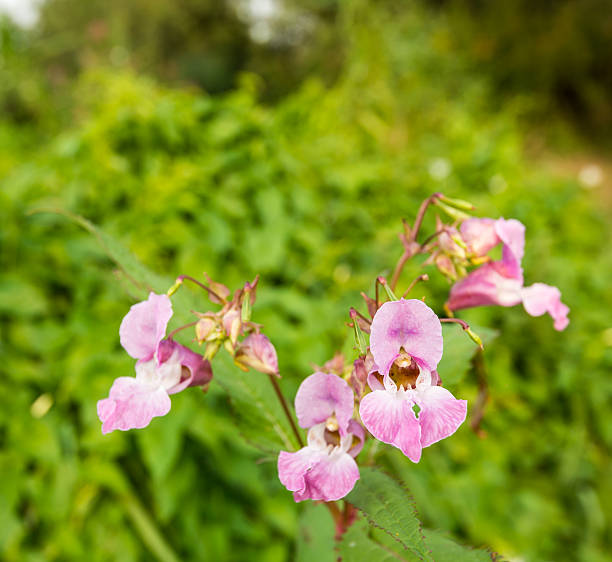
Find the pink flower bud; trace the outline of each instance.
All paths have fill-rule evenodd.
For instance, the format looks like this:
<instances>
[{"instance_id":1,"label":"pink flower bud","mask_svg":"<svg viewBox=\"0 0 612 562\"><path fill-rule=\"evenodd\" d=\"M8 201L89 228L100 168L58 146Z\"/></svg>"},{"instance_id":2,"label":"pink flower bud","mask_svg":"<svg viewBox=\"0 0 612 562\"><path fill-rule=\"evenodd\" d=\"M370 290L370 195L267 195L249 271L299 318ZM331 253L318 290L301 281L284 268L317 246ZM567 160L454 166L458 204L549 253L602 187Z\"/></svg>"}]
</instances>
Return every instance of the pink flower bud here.
<instances>
[{"instance_id":1,"label":"pink flower bud","mask_svg":"<svg viewBox=\"0 0 612 562\"><path fill-rule=\"evenodd\" d=\"M235 357L235 362L240 366L245 368L249 367L266 374L278 375L278 362L276 350L268 338L262 334L254 333L249 336L241 343L236 352Z\"/></svg>"},{"instance_id":2,"label":"pink flower bud","mask_svg":"<svg viewBox=\"0 0 612 562\"><path fill-rule=\"evenodd\" d=\"M212 335L215 330L217 325L215 321L211 318L201 318L197 323L195 328L197 343L201 343L205 341Z\"/></svg>"}]
</instances>

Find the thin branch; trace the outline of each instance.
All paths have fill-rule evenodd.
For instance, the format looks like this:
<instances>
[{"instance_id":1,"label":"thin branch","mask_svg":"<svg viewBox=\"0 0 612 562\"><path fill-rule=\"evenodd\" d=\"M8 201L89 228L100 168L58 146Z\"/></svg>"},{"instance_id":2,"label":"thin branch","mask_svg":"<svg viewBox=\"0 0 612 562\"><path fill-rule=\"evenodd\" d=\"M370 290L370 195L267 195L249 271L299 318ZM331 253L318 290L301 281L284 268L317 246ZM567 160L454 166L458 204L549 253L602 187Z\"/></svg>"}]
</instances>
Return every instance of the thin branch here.
<instances>
[{"instance_id":1,"label":"thin branch","mask_svg":"<svg viewBox=\"0 0 612 562\"><path fill-rule=\"evenodd\" d=\"M174 335L185 329L195 326L198 322L199 321L194 321L179 327L172 331L167 337L167 339L172 339Z\"/></svg>"},{"instance_id":2,"label":"thin branch","mask_svg":"<svg viewBox=\"0 0 612 562\"><path fill-rule=\"evenodd\" d=\"M444 229L436 231L427 238L425 240L421 245L421 247L424 247L425 246L434 239L438 236L444 232Z\"/></svg>"},{"instance_id":3,"label":"thin branch","mask_svg":"<svg viewBox=\"0 0 612 562\"><path fill-rule=\"evenodd\" d=\"M484 411L489 398L487 372L483 351L479 349L473 359L473 367L477 376L479 389L477 399L472 411L470 425L473 431L480 437L484 437L485 433L480 426L484 416Z\"/></svg>"},{"instance_id":4,"label":"thin branch","mask_svg":"<svg viewBox=\"0 0 612 562\"><path fill-rule=\"evenodd\" d=\"M335 523L335 540L338 541L340 540L346 529L345 525L344 516L340 510L336 502L325 502L326 506L329 510Z\"/></svg>"},{"instance_id":5,"label":"thin branch","mask_svg":"<svg viewBox=\"0 0 612 562\"><path fill-rule=\"evenodd\" d=\"M357 316L367 323L368 325L371 324L372 321L366 317L361 313L357 310L351 307L351 312L352 310L355 314Z\"/></svg>"},{"instance_id":6,"label":"thin branch","mask_svg":"<svg viewBox=\"0 0 612 562\"><path fill-rule=\"evenodd\" d=\"M393 272L390 283L390 286L393 291L395 291L401 272L403 268L407 262L414 254L410 249L406 249L398 261Z\"/></svg>"},{"instance_id":7,"label":"thin branch","mask_svg":"<svg viewBox=\"0 0 612 562\"><path fill-rule=\"evenodd\" d=\"M429 280L429 278L427 274L422 274L415 279L411 282L407 289L401 297L401 298L405 298L416 285L417 283L421 281L425 281Z\"/></svg>"},{"instance_id":8,"label":"thin branch","mask_svg":"<svg viewBox=\"0 0 612 562\"><path fill-rule=\"evenodd\" d=\"M203 289L208 292L209 295L218 299L220 303L225 302L225 299L221 297L213 290L196 279L190 276L186 275L182 275L176 278L176 283L181 283L185 280L191 281L193 283L197 285Z\"/></svg>"},{"instance_id":9,"label":"thin branch","mask_svg":"<svg viewBox=\"0 0 612 562\"><path fill-rule=\"evenodd\" d=\"M304 447L304 443L301 435L296 425L290 410L287 402L279 387L277 379L272 375L268 374L269 379L271 382L277 396L280 402L284 412L290 424L294 434L296 437L300 447Z\"/></svg>"},{"instance_id":10,"label":"thin branch","mask_svg":"<svg viewBox=\"0 0 612 562\"><path fill-rule=\"evenodd\" d=\"M458 318L440 318L440 322L443 323L456 323L460 325L464 331L466 331L471 328L470 327L468 323Z\"/></svg>"},{"instance_id":11,"label":"thin branch","mask_svg":"<svg viewBox=\"0 0 612 562\"><path fill-rule=\"evenodd\" d=\"M429 206L437 199L441 197L442 193L434 193L425 200L422 203L417 213L417 216L414 225L412 229L412 238L415 242L417 237L424 218L424 216Z\"/></svg>"}]
</instances>

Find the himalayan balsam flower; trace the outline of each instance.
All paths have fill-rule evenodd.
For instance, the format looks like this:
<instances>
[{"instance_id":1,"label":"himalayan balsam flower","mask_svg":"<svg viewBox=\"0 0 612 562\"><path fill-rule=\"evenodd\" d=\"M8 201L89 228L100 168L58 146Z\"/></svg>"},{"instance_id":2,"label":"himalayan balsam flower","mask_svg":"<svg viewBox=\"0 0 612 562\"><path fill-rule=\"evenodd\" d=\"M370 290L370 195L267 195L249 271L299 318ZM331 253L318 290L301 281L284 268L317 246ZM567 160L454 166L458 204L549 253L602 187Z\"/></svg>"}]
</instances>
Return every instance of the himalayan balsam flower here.
<instances>
[{"instance_id":1,"label":"himalayan balsam flower","mask_svg":"<svg viewBox=\"0 0 612 562\"><path fill-rule=\"evenodd\" d=\"M373 436L386 443L396 446L413 462L419 462L422 449L454 433L465 419L467 411L467 401L455 399L449 391L437 385L439 378L435 370L442 356L443 346L441 323L433 311L420 300L401 300L384 303L374 316L371 327L370 346L375 364L368 377L368 383L372 391L360 401L360 415L363 423ZM418 414L414 413L417 406Z\"/></svg>"},{"instance_id":2,"label":"himalayan balsam flower","mask_svg":"<svg viewBox=\"0 0 612 562\"><path fill-rule=\"evenodd\" d=\"M489 219L471 219L464 221L461 227L461 234L472 255L476 257L483 257L495 246L501 242L503 247L501 260L487 263L479 267L452 287L447 305L450 310L454 310L485 305L513 306L522 302L527 313L533 316L539 316L549 312L554 321L554 329L559 330L565 329L569 322L567 316L570 309L561 302L561 294L558 288L540 283L536 283L528 287L524 287L523 271L521 265L524 252L525 226L515 219L506 220L501 218L497 220Z\"/></svg>"},{"instance_id":3,"label":"himalayan balsam flower","mask_svg":"<svg viewBox=\"0 0 612 562\"><path fill-rule=\"evenodd\" d=\"M137 377L120 377L115 380L109 392L109 397L98 401L97 408L98 415L102 423L102 432L105 434L117 429L124 430L147 427L153 417L162 416L169 412L171 405L169 395L176 393L190 386L202 386L208 383L212 377L210 365L202 356L175 342L164 338L167 325L172 315L172 306L168 296L150 293L148 300L134 305L123 319L119 330L121 343L130 356L138 360L135 367Z\"/></svg>"},{"instance_id":4,"label":"himalayan balsam flower","mask_svg":"<svg viewBox=\"0 0 612 562\"><path fill-rule=\"evenodd\" d=\"M278 460L279 479L288 490L292 491L296 502L308 499L330 501L341 499L351 491L359 477L359 471L354 458L362 449L364 437L364 430L355 420L351 419L353 411L353 391L343 379L333 374L317 372L305 379L300 386L296 395L295 404L298 421L301 427L308 428L307 446L294 453L281 451Z\"/></svg>"}]
</instances>

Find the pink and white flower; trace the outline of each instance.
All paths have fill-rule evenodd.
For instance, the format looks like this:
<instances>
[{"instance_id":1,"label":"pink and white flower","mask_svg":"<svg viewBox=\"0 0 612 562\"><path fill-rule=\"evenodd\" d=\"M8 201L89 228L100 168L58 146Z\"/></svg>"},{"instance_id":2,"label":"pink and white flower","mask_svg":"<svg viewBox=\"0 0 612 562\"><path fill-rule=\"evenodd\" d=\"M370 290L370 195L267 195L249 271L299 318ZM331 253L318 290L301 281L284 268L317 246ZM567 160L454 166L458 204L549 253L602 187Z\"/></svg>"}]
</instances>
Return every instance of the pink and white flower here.
<instances>
[{"instance_id":1,"label":"pink and white flower","mask_svg":"<svg viewBox=\"0 0 612 562\"><path fill-rule=\"evenodd\" d=\"M278 469L280 481L288 490L292 491L296 502L308 499L330 501L341 499L351 491L359 477L359 471L354 458L360 451L363 446L365 433L361 425L351 418L353 411L353 391L343 379L333 374L317 372L305 379L300 386L296 395L295 404L300 427L309 427L307 445L296 452L281 451L278 458Z\"/></svg>"},{"instance_id":2,"label":"pink and white flower","mask_svg":"<svg viewBox=\"0 0 612 562\"><path fill-rule=\"evenodd\" d=\"M464 221L461 227L461 235L473 256L482 257L497 244L503 243L502 260L486 263L473 271L466 277L458 282L452 287L447 305L450 310L457 310L470 307L491 305L512 306L522 303L528 314L538 316L548 313L553 317L555 330L563 330L569 323L568 316L569 308L561 302L561 293L557 288L540 283L525 287L521 262L524 254L525 226L515 219L506 220L501 218L497 220L489 219L471 219Z\"/></svg>"},{"instance_id":3,"label":"pink and white flower","mask_svg":"<svg viewBox=\"0 0 612 562\"><path fill-rule=\"evenodd\" d=\"M120 377L115 380L109 392L109 397L98 401L97 408L98 415L102 423L102 432L106 434L115 430L126 430L146 427L153 417L162 416L169 412L171 405L169 395L176 393L190 386L203 386L211 380L212 374L209 362L188 348L169 339L164 339L167 325L172 315L172 306L168 296L150 293L148 300L134 305L123 319L120 328L120 340L122 345L130 355L138 360L135 367L137 377Z\"/></svg>"},{"instance_id":4,"label":"pink and white flower","mask_svg":"<svg viewBox=\"0 0 612 562\"><path fill-rule=\"evenodd\" d=\"M420 300L401 300L384 303L374 317L371 328L370 345L375 364L367 379L372 392L363 397L360 404L360 416L366 428L375 438L397 447L413 462L419 462L422 449L453 434L466 418L467 401L455 399L449 391L437 385L440 380L435 370L442 356L443 346L441 323L433 311ZM418 406L418 416L414 410Z\"/></svg>"}]
</instances>

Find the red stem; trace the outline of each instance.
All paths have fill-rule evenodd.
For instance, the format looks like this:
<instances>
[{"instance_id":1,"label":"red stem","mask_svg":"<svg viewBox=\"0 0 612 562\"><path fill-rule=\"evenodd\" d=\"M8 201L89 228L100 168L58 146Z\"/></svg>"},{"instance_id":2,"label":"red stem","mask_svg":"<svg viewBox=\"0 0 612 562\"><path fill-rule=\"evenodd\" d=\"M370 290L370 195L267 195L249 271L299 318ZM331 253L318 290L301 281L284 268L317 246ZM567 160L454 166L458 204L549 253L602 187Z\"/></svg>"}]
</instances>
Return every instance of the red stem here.
<instances>
[{"instance_id":1,"label":"red stem","mask_svg":"<svg viewBox=\"0 0 612 562\"><path fill-rule=\"evenodd\" d=\"M194 321L179 327L172 331L167 337L167 339L172 339L175 334L183 330L191 327L196 325L199 321Z\"/></svg>"},{"instance_id":2,"label":"red stem","mask_svg":"<svg viewBox=\"0 0 612 562\"><path fill-rule=\"evenodd\" d=\"M470 327L468 323L458 318L440 318L440 322L445 323L455 323L460 324L463 330L468 330Z\"/></svg>"},{"instance_id":3,"label":"red stem","mask_svg":"<svg viewBox=\"0 0 612 562\"><path fill-rule=\"evenodd\" d=\"M304 443L300 433L291 414L287 401L282 393L277 380L275 376L268 374L269 380L270 380L287 418L290 423L293 432L296 437L300 447L304 447Z\"/></svg>"},{"instance_id":4,"label":"red stem","mask_svg":"<svg viewBox=\"0 0 612 562\"><path fill-rule=\"evenodd\" d=\"M422 274L412 281L405 292L404 293L401 298L405 298L416 285L417 283L421 281L425 281L429 280L429 278L427 274Z\"/></svg>"},{"instance_id":5,"label":"red stem","mask_svg":"<svg viewBox=\"0 0 612 562\"><path fill-rule=\"evenodd\" d=\"M225 302L225 299L221 297L213 290L196 279L190 276L186 275L182 275L177 278L176 282L187 280L199 286L203 289L208 292L209 295L214 297L220 301L218 302Z\"/></svg>"}]
</instances>

